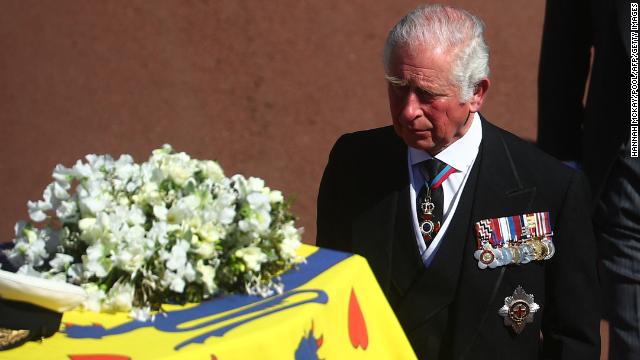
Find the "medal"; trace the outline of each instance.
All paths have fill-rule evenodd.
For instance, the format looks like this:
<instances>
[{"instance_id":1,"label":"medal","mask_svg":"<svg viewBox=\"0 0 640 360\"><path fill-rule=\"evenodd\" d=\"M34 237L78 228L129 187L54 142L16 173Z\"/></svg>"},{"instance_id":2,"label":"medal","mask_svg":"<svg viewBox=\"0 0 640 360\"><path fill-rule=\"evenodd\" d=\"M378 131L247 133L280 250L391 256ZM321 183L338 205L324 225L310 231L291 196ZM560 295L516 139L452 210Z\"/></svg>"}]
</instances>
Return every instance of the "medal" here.
<instances>
[{"instance_id":1,"label":"medal","mask_svg":"<svg viewBox=\"0 0 640 360\"><path fill-rule=\"evenodd\" d=\"M479 258L479 261L486 265L489 265L495 258L492 251L490 249L486 249L482 251Z\"/></svg>"},{"instance_id":2,"label":"medal","mask_svg":"<svg viewBox=\"0 0 640 360\"><path fill-rule=\"evenodd\" d=\"M499 309L498 314L504 318L504 325L512 327L513 331L517 334L521 333L527 323L533 323L533 316L540 308L540 306L534 302L534 296L526 293L522 287L518 286L512 295L505 298L503 307Z\"/></svg>"},{"instance_id":3,"label":"medal","mask_svg":"<svg viewBox=\"0 0 640 360\"><path fill-rule=\"evenodd\" d=\"M506 265L511 264L513 260L512 253L509 248L502 248L501 250L502 256L502 260L500 265Z\"/></svg>"},{"instance_id":4,"label":"medal","mask_svg":"<svg viewBox=\"0 0 640 360\"><path fill-rule=\"evenodd\" d=\"M480 269L484 269L488 267L493 269L502 264L502 253L500 249L493 249L489 243L485 243L481 249L475 251L474 256L475 259L478 260L478 266Z\"/></svg>"},{"instance_id":5,"label":"medal","mask_svg":"<svg viewBox=\"0 0 640 360\"><path fill-rule=\"evenodd\" d=\"M430 241L434 239L434 234L438 232L440 227L440 222L433 219L433 210L436 208L430 197L430 191L425 197L421 203L420 206L422 213L423 220L420 222L419 227L421 233L425 241Z\"/></svg>"}]
</instances>

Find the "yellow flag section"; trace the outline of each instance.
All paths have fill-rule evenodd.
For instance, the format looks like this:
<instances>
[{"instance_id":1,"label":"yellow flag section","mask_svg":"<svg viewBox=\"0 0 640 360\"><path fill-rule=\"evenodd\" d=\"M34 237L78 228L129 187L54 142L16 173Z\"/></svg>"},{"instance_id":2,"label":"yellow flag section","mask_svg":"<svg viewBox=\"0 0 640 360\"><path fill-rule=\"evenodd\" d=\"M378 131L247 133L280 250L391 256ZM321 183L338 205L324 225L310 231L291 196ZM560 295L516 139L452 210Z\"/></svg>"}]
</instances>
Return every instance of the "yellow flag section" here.
<instances>
[{"instance_id":1,"label":"yellow flag section","mask_svg":"<svg viewBox=\"0 0 640 360\"><path fill-rule=\"evenodd\" d=\"M307 259L298 268L282 275L285 292L266 298L242 295L228 295L198 304L182 306L166 305L167 314L157 316L153 322L132 321L126 314L103 314L75 311L64 313L63 327L59 333L41 342L30 342L16 349L0 352L0 359L63 359L67 360L188 359L216 360L239 359L416 359L411 347L375 279L365 259L360 256L304 245L299 253Z\"/></svg>"}]
</instances>

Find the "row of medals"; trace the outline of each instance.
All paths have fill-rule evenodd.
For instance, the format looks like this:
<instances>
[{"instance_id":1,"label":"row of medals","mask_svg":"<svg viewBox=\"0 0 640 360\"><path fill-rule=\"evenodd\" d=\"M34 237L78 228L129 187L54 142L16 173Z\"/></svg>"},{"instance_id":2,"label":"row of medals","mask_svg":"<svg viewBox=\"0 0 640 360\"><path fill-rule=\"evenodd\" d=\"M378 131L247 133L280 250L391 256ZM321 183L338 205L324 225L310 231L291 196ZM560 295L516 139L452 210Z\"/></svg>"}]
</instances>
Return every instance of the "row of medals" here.
<instances>
[{"instance_id":1,"label":"row of medals","mask_svg":"<svg viewBox=\"0 0 640 360\"><path fill-rule=\"evenodd\" d=\"M490 265L495 259L498 266L513 264L525 264L531 261L549 260L554 255L555 251L555 247L549 237L532 237L528 239L516 241L510 241L501 247L494 248L487 240L483 240L482 251L479 257L479 261L486 265Z\"/></svg>"}]
</instances>

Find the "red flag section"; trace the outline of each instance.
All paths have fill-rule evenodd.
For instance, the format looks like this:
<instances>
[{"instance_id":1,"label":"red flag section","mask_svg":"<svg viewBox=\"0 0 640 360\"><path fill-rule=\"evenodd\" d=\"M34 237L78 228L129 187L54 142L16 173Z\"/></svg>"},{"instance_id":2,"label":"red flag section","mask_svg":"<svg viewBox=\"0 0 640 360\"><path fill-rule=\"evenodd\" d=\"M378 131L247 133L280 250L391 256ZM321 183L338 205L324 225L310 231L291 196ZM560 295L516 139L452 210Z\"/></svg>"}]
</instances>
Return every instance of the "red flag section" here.
<instances>
[{"instance_id":1,"label":"red flag section","mask_svg":"<svg viewBox=\"0 0 640 360\"><path fill-rule=\"evenodd\" d=\"M361 347L362 349L366 350L368 346L368 336L366 323L356 295L353 287L350 296L348 314L348 323L349 335L352 346L355 348Z\"/></svg>"}]
</instances>

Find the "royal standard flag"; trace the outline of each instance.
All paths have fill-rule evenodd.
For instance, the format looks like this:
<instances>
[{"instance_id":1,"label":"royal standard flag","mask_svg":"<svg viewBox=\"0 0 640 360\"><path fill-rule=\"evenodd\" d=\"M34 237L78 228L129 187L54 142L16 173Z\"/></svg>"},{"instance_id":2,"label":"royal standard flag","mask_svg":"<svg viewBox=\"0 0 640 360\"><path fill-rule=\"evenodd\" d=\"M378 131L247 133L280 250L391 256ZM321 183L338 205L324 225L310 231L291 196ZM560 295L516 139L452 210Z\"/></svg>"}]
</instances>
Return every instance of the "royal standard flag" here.
<instances>
[{"instance_id":1,"label":"royal standard flag","mask_svg":"<svg viewBox=\"0 0 640 360\"><path fill-rule=\"evenodd\" d=\"M166 314L157 315L154 321L141 322L130 319L126 314L111 314L71 311L64 314L61 332L40 342L30 342L18 348L0 352L0 359L57 359L74 360L201 359L205 360L254 359L416 359L409 343L364 258L355 255L303 245L300 253L307 261L281 276L286 289L283 293L264 298L258 296L228 295L200 303L182 306L166 305Z\"/></svg>"}]
</instances>

